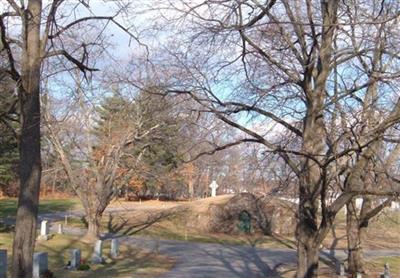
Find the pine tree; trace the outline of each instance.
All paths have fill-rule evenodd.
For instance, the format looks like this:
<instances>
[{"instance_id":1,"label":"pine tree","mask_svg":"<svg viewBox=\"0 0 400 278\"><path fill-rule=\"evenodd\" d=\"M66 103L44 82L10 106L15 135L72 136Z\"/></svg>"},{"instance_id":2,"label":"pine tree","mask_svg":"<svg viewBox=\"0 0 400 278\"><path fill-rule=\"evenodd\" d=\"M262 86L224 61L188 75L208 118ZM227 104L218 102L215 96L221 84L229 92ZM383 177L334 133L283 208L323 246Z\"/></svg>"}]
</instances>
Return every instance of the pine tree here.
<instances>
[{"instance_id":1,"label":"pine tree","mask_svg":"<svg viewBox=\"0 0 400 278\"><path fill-rule=\"evenodd\" d=\"M142 139L137 141L126 150L126 154L121 161L121 171L130 173L130 175L123 175L122 183L128 183L132 180L141 180L142 190L141 194L148 194L152 195L159 191L163 184L169 181L170 174L177 168L180 162L178 155L178 140L180 124L178 118L174 115L173 106L167 99L149 92L149 90L139 92L135 99L131 100L117 93L113 93L110 97L105 98L97 110L98 117L94 134L98 142L97 149L102 145L107 144L111 144L113 138L117 138L121 132L128 128L134 127L135 132L139 135L149 130L153 130L150 134Z\"/></svg>"},{"instance_id":2,"label":"pine tree","mask_svg":"<svg viewBox=\"0 0 400 278\"><path fill-rule=\"evenodd\" d=\"M11 182L15 182L17 178L18 158L18 147L17 140L14 135L6 125L0 123L0 134L3 134L0 137L0 182L3 192L6 191Z\"/></svg>"},{"instance_id":3,"label":"pine tree","mask_svg":"<svg viewBox=\"0 0 400 278\"><path fill-rule=\"evenodd\" d=\"M0 187L3 192L9 192L15 194L15 190L10 188L12 182L16 182L18 178L18 160L19 162L18 144L15 131L18 126L18 119L16 97L13 89L16 85L5 75L0 74L0 88L2 91L2 98L0 102L0 176Z\"/></svg>"}]
</instances>

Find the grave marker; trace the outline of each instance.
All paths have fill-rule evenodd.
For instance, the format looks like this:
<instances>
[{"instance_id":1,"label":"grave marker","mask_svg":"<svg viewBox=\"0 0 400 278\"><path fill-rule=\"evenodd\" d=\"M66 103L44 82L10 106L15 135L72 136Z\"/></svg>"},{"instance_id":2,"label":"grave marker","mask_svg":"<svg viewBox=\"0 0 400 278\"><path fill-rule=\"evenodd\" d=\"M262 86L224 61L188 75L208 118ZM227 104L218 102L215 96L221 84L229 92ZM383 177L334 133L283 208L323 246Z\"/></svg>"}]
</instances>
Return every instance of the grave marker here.
<instances>
[{"instance_id":1,"label":"grave marker","mask_svg":"<svg viewBox=\"0 0 400 278\"><path fill-rule=\"evenodd\" d=\"M7 250L1 249L0 250L0 278L6 278L7 274Z\"/></svg>"},{"instance_id":2,"label":"grave marker","mask_svg":"<svg viewBox=\"0 0 400 278\"><path fill-rule=\"evenodd\" d=\"M71 255L70 266L72 269L76 269L80 266L81 258L81 250L79 249L72 249L71 251Z\"/></svg>"},{"instance_id":3,"label":"grave marker","mask_svg":"<svg viewBox=\"0 0 400 278\"><path fill-rule=\"evenodd\" d=\"M38 239L41 240L48 240L49 229L48 225L48 221L44 220L41 223L40 235Z\"/></svg>"},{"instance_id":4,"label":"grave marker","mask_svg":"<svg viewBox=\"0 0 400 278\"><path fill-rule=\"evenodd\" d=\"M40 278L40 275L44 274L48 269L48 254L45 252L35 252L33 258L33 278Z\"/></svg>"},{"instance_id":5,"label":"grave marker","mask_svg":"<svg viewBox=\"0 0 400 278\"><path fill-rule=\"evenodd\" d=\"M345 268L345 266L342 262L341 264L340 262L338 271L339 277L343 278L341 277L346 277Z\"/></svg>"},{"instance_id":6,"label":"grave marker","mask_svg":"<svg viewBox=\"0 0 400 278\"><path fill-rule=\"evenodd\" d=\"M119 244L118 239L112 239L111 242L111 256L112 258L116 258L118 257L120 252L119 251Z\"/></svg>"},{"instance_id":7,"label":"grave marker","mask_svg":"<svg viewBox=\"0 0 400 278\"><path fill-rule=\"evenodd\" d=\"M211 192L211 197L216 197L216 191L219 186L216 182L215 180L213 181L212 182L209 187L210 187L212 191Z\"/></svg>"},{"instance_id":8,"label":"grave marker","mask_svg":"<svg viewBox=\"0 0 400 278\"><path fill-rule=\"evenodd\" d=\"M92 263L98 264L103 262L102 253L102 249L103 241L101 240L97 240L95 244L94 251L94 252L92 256L92 260L91 258Z\"/></svg>"},{"instance_id":9,"label":"grave marker","mask_svg":"<svg viewBox=\"0 0 400 278\"><path fill-rule=\"evenodd\" d=\"M390 271L389 264L387 263L385 263L384 268L383 278L388 278L392 277L390 275Z\"/></svg>"},{"instance_id":10,"label":"grave marker","mask_svg":"<svg viewBox=\"0 0 400 278\"><path fill-rule=\"evenodd\" d=\"M356 208L357 210L361 210L363 203L363 198L356 198L355 203Z\"/></svg>"}]
</instances>

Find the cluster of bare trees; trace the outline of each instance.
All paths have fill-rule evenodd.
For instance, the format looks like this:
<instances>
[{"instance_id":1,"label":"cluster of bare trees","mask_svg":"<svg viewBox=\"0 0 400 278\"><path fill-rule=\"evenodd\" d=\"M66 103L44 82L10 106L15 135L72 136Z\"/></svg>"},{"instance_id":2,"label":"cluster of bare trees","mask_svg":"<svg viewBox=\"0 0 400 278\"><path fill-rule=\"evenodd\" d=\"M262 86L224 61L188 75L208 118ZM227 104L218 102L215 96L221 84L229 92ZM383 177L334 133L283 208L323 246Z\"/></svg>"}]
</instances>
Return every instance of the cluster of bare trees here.
<instances>
[{"instance_id":1,"label":"cluster of bare trees","mask_svg":"<svg viewBox=\"0 0 400 278\"><path fill-rule=\"evenodd\" d=\"M243 143L256 146L253 155L249 152L248 180L255 184L265 184L265 179L276 185L295 185L292 191L299 195L297 238L298 246L298 277L317 277L319 247L332 226L339 210L346 206L348 212L349 271L363 272L361 240L370 219L376 215L400 194L398 174L400 105L399 94L400 57L399 2L383 0L267 0L262 2L255 0L188 1L173 0L168 1L149 1L149 18L153 17L150 36L158 43L153 47L151 38L145 48L145 58L138 62L141 80L129 79L130 84L145 91L149 80L162 92L188 102L187 107L190 112L208 119L218 119L221 126L235 129L231 136L223 129L214 128L201 135L196 150L182 143L186 149L181 160L192 162L185 170L189 194L194 197L196 184L202 179L213 179L215 171L235 173L225 177L227 183L244 183L239 174L244 166L237 163L242 153L230 153L226 161L227 169L212 168L201 154L214 154ZM30 277L31 273L42 167L41 158L41 118L46 123L45 131L75 192L81 199L89 219L89 237L97 237L101 215L116 191L115 183L120 173L120 162L128 147L157 131L158 125L143 127L139 115L129 114L131 126L122 121L118 134L110 133L103 143L93 147L91 110L78 101L61 125L59 121L65 107L54 110L44 93L46 113L41 113L41 92L45 82L60 73L67 82L80 79L91 80L90 74L104 65L110 45L105 36L107 24L113 24L135 40L133 33L118 20L121 14L133 12L130 6L116 1L114 15L94 15L89 4L84 1L71 2L56 0L44 3L40 0L19 1L9 0L1 2L0 27L1 77L16 90L3 90L13 99L0 114L0 120L5 123L10 119L9 114L18 111L19 119L18 131L20 191L13 251L13 277ZM59 83L51 83L56 96L69 98ZM360 195L365 199L360 213L354 209L354 199ZM189 134L198 127L188 125L185 130ZM79 87L72 95L81 95L86 92ZM266 157L273 157L271 164L259 161ZM378 197L385 200L374 206L372 201ZM338 197L331 203L329 196L335 191ZM85 167L76 167L76 160L84 161ZM78 128L72 137L64 131ZM84 118L70 117L76 111ZM83 29L86 35L80 38Z\"/></svg>"},{"instance_id":2,"label":"cluster of bare trees","mask_svg":"<svg viewBox=\"0 0 400 278\"><path fill-rule=\"evenodd\" d=\"M100 31L97 36L87 36L79 41L72 33L86 26L91 27L93 22L113 23L122 28L132 36L128 29L122 27L116 20L117 10L114 15L98 16L92 14L89 5L83 1L75 1L75 3L59 0L45 2L38 0L20 1L8 0L1 2L0 27L0 48L2 60L2 75L14 81L15 93L16 97L9 110L13 110L14 105L19 107L19 128L18 132L19 150L19 174L20 184L15 236L13 244L13 257L12 261L13 277L32 277L32 259L35 241L41 172L41 135L40 131L41 119L40 93L43 74L49 65L51 69L57 68L56 65L63 65L62 70L74 68L78 68L84 74L96 70L89 58L90 51L97 48L103 37ZM57 71L52 71L47 74L55 74ZM119 9L126 8L120 4ZM84 13L77 12L80 8ZM58 66L58 71L62 69Z\"/></svg>"},{"instance_id":3,"label":"cluster of bare trees","mask_svg":"<svg viewBox=\"0 0 400 278\"><path fill-rule=\"evenodd\" d=\"M212 113L223 122L242 132L243 136L235 142L251 142L263 145L265 152L276 153L295 175L299 199L297 236L298 248L298 277L317 277L319 247L332 225L339 210L346 205L350 212L348 218L349 229L356 228L349 236L358 235L372 217L393 198L398 196L399 190L396 175L386 163L397 160L398 125L400 118L400 110L398 94L399 62L399 4L392 1L323 1L301 0L297 1L273 0L263 2L255 1L206 1L198 3L177 0L170 1L175 13L163 15L177 32L167 50L170 67L184 79L172 85L167 92L174 94L191 96L202 108L203 112ZM349 248L350 252L349 267L351 272L362 271L362 267L356 262L359 244L352 239ZM253 122L265 125L278 125L281 136L274 136L264 130L255 128L242 120L251 115ZM364 196L365 204L357 221L351 209L355 196ZM378 195L387 197L386 201L377 207L368 209L369 199ZM341 192L333 203L327 202L327 197L332 189Z\"/></svg>"}]
</instances>

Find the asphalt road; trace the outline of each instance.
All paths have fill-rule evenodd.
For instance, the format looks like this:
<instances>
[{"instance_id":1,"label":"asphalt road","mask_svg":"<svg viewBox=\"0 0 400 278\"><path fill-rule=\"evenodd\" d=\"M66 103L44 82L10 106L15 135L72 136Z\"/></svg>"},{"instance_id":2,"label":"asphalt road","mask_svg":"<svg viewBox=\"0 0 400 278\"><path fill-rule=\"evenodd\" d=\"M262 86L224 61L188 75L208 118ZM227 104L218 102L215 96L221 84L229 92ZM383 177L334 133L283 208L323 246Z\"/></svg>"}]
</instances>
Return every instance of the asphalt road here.
<instances>
[{"instance_id":1,"label":"asphalt road","mask_svg":"<svg viewBox=\"0 0 400 278\"><path fill-rule=\"evenodd\" d=\"M285 264L294 264L296 261L296 254L294 250L284 249L261 249L243 246L185 242L162 240L143 240L142 238L130 237L124 237L120 239L124 243L154 250L172 257L176 259L176 265L167 273L160 277L166 278L193 277L193 278L222 277L279 277L277 268Z\"/></svg>"},{"instance_id":2,"label":"asphalt road","mask_svg":"<svg viewBox=\"0 0 400 278\"><path fill-rule=\"evenodd\" d=\"M243 278L262 277L281 277L278 271L280 267L290 266L295 266L296 262L296 251L291 249L265 249L239 245L228 245L205 243L198 243L181 241L153 239L134 236L124 236L120 237L112 234L104 234L104 241L114 237L118 237L121 243L146 249L166 255L174 258L176 262L175 266L168 272L160 277L165 278L210 278L239 277ZM320 258L326 262L335 264L339 260L343 260L347 257L345 251L341 250L321 250L320 254ZM400 250L365 250L365 257L368 258L386 256L400 256ZM80 235L84 233L84 230L76 228L68 228L64 231L69 234ZM51 230L56 231L55 225Z\"/></svg>"},{"instance_id":3,"label":"asphalt road","mask_svg":"<svg viewBox=\"0 0 400 278\"><path fill-rule=\"evenodd\" d=\"M168 272L161 276L163 278L181 278L236 277L250 278L253 277L280 277L278 273L278 268L290 265L295 265L296 261L296 251L291 249L264 249L247 246L237 245L227 245L166 240L159 240L133 236L119 237L122 244L126 244L144 248L161 253L174 258L177 264ZM346 253L342 250L322 250L320 254L321 259L332 262L346 258ZM365 250L365 257L395 256L400 256L400 250ZM38 218L53 221L62 219L67 215L81 216L82 212L75 212L59 213L42 215ZM76 228L64 228L65 232L69 234L81 235L86 231ZM106 234L103 238L107 239L118 236L110 234ZM51 230L56 231L56 227L54 225Z\"/></svg>"}]
</instances>

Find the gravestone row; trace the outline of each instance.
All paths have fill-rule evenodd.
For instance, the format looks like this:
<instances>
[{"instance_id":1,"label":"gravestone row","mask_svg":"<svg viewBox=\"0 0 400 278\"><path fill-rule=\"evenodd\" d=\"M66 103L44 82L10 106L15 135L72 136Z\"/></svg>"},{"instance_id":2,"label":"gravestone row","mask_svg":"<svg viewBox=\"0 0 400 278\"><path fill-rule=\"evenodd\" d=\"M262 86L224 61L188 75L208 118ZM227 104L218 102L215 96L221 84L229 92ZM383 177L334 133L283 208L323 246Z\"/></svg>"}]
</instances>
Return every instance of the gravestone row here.
<instances>
[{"instance_id":1,"label":"gravestone row","mask_svg":"<svg viewBox=\"0 0 400 278\"><path fill-rule=\"evenodd\" d=\"M348 277L345 271L345 266L342 262L339 266L338 272L339 276L337 277L342 278L346 278ZM389 264L387 263L385 263L384 267L384 271L382 275L379 277L384 278L391 278L390 272L389 269ZM355 276L357 278L362 278L362 274L357 272Z\"/></svg>"},{"instance_id":2,"label":"gravestone row","mask_svg":"<svg viewBox=\"0 0 400 278\"><path fill-rule=\"evenodd\" d=\"M40 234L38 238L38 240L48 240L49 238L49 226L48 221L44 220L41 223ZM63 234L63 226L62 224L58 224L57 234Z\"/></svg>"},{"instance_id":3,"label":"gravestone row","mask_svg":"<svg viewBox=\"0 0 400 278\"><path fill-rule=\"evenodd\" d=\"M33 258L33 278L38 278L44 274L48 271L48 253L44 252L35 252ZM71 270L79 268L81 261L81 249L71 249L71 255L68 269L69 268ZM102 256L103 240L98 240L95 244L94 251L91 262L96 264L105 262ZM7 250L0 249L0 278L7 278ZM111 239L111 249L110 254L112 258L117 258L119 255L119 243L117 239Z\"/></svg>"}]
</instances>

